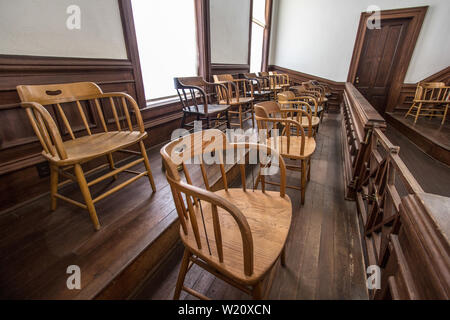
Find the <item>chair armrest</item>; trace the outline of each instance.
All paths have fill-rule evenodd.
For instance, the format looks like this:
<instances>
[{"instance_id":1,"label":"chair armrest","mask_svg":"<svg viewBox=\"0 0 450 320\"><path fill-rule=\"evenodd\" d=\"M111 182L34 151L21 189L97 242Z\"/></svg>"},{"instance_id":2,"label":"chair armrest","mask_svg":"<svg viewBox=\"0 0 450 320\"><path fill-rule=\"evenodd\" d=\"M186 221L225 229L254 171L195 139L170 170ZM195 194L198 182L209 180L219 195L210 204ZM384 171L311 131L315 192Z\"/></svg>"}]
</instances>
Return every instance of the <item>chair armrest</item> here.
<instances>
[{"instance_id":1,"label":"chair armrest","mask_svg":"<svg viewBox=\"0 0 450 320\"><path fill-rule=\"evenodd\" d=\"M98 98L108 98L119 97L123 98L130 103L133 111L135 115L138 127L140 132L143 133L145 132L145 129L140 109L133 97L126 93L120 92L112 92L110 93L104 93L98 96ZM123 106L124 108L127 106Z\"/></svg>"},{"instance_id":2,"label":"chair armrest","mask_svg":"<svg viewBox=\"0 0 450 320\"><path fill-rule=\"evenodd\" d=\"M34 102L22 102L21 106L26 109L29 118L32 125L33 129L38 137L45 151L53 156L57 156L54 151L53 146L55 146L58 155L61 160L67 159L67 155L61 135L57 126L55 122L48 111L41 104Z\"/></svg>"},{"instance_id":3,"label":"chair armrest","mask_svg":"<svg viewBox=\"0 0 450 320\"><path fill-rule=\"evenodd\" d=\"M243 244L244 264L244 273L249 276L253 274L253 265L254 261L253 252L253 239L251 230L247 220L243 213L232 203L213 192L191 185L182 181L176 181L172 178L166 175L170 184L176 183L179 190L187 195L191 196L212 204L225 210L233 217L237 224L241 234Z\"/></svg>"}]
</instances>

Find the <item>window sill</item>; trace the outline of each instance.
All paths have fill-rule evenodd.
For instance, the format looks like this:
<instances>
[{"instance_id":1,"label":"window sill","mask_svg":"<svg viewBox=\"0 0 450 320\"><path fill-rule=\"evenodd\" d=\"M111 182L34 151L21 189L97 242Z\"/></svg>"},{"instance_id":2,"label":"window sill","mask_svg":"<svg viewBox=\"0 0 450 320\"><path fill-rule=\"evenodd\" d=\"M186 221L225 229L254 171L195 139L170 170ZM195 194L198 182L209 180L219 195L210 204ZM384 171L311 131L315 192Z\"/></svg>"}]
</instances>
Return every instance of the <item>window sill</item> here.
<instances>
[{"instance_id":1,"label":"window sill","mask_svg":"<svg viewBox=\"0 0 450 320\"><path fill-rule=\"evenodd\" d=\"M175 103L179 102L179 98L178 96L174 96L174 97L163 98L150 101L147 101L145 109L157 108L158 107L170 105Z\"/></svg>"}]
</instances>

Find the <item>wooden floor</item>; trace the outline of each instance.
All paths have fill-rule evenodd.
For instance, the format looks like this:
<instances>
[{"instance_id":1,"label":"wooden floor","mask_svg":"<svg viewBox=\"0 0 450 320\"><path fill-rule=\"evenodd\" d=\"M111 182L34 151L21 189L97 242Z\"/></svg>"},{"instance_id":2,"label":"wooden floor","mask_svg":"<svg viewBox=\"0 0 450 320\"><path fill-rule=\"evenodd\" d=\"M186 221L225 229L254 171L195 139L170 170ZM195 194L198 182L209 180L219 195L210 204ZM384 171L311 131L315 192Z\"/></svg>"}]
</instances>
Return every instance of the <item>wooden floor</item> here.
<instances>
[{"instance_id":1,"label":"wooden floor","mask_svg":"<svg viewBox=\"0 0 450 320\"><path fill-rule=\"evenodd\" d=\"M448 120L443 124L440 123L442 119L436 118L431 119L423 117L419 118L415 125L412 117L405 118L403 113L387 113L386 118L388 123L413 142L417 147L435 159L450 166L450 124Z\"/></svg>"},{"instance_id":2,"label":"wooden floor","mask_svg":"<svg viewBox=\"0 0 450 320\"><path fill-rule=\"evenodd\" d=\"M161 235L161 232L173 224L177 218L171 194L161 168L161 161L158 150L153 150L149 155L157 189L157 193L152 193L148 179L144 177L128 187L101 201L96 206L102 229L95 233L87 211L59 200L57 211L50 212L50 195L45 195L18 209L0 216L0 298L17 299L92 299L102 290L121 272ZM67 275L66 270L69 265L78 265L81 270L82 290L68 290L66 285ZM125 173L116 182L106 181L94 189L93 193L99 192L103 188L117 184L129 177ZM77 186L65 188L63 194L82 200ZM143 166L137 169L143 171Z\"/></svg>"},{"instance_id":3,"label":"wooden floor","mask_svg":"<svg viewBox=\"0 0 450 320\"><path fill-rule=\"evenodd\" d=\"M403 134L391 125L388 125L386 131L386 135L393 144L400 147L400 157L414 176L425 192L450 197L450 167L443 163L435 159L424 152ZM450 140L450 135L447 139Z\"/></svg>"},{"instance_id":4,"label":"wooden floor","mask_svg":"<svg viewBox=\"0 0 450 320\"><path fill-rule=\"evenodd\" d=\"M313 157L311 179L306 194L306 203L301 208L299 190L287 190L293 202L293 221L287 244L287 268L279 267L269 296L270 299L367 299L368 295L365 283L365 272L362 260L362 253L357 223L355 203L344 201L339 115L331 114L325 116L317 138L317 148ZM183 250L181 243L158 270L142 287L135 299L171 299L175 285ZM249 297L194 265L186 277L185 284L213 299L248 299ZM289 173L288 184L300 184L298 173ZM193 297L182 292L181 299L192 299Z\"/></svg>"}]
</instances>

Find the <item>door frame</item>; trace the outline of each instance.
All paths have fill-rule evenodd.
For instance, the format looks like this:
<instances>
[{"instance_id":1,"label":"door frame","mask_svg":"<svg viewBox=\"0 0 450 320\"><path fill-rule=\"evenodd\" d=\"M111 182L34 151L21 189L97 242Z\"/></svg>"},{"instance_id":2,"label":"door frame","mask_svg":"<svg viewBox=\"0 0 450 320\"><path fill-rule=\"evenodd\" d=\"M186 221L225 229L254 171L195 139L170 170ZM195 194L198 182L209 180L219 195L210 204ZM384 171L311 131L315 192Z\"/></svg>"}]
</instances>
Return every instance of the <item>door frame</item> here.
<instances>
[{"instance_id":1,"label":"door frame","mask_svg":"<svg viewBox=\"0 0 450 320\"><path fill-rule=\"evenodd\" d=\"M403 46L401 50L399 63L395 69L392 77L391 86L389 90L385 112L389 112L393 111L398 100L400 93L410 62L428 7L428 6L397 9L387 10L380 10L380 16L381 20L404 18L410 18L411 20L408 26ZM366 33L367 20L372 16L372 13L362 12L358 28L352 57L348 75L347 81L354 84L358 67L360 60Z\"/></svg>"}]
</instances>

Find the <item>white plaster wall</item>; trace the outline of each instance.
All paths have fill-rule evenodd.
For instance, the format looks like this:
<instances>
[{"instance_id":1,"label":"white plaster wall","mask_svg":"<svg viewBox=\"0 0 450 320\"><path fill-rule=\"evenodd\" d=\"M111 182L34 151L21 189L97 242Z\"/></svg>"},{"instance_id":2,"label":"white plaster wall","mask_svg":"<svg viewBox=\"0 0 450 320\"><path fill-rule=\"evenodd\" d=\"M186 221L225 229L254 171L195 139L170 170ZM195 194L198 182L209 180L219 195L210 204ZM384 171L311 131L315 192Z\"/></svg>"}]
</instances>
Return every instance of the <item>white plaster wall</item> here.
<instances>
[{"instance_id":1,"label":"white plaster wall","mask_svg":"<svg viewBox=\"0 0 450 320\"><path fill-rule=\"evenodd\" d=\"M346 81L351 60L361 12L365 11L369 5L377 5L382 10L395 9L408 7L429 6L405 79L405 83L415 83L445 68L450 65L450 0L313 0L275 0L275 5L270 63L291 69L336 81Z\"/></svg>"},{"instance_id":2,"label":"white plaster wall","mask_svg":"<svg viewBox=\"0 0 450 320\"><path fill-rule=\"evenodd\" d=\"M0 54L90 58L126 59L127 55L119 9L118 0L0 0ZM81 10L81 29L69 30L66 26L66 21L69 16L66 11L69 5L78 5Z\"/></svg>"},{"instance_id":3,"label":"white plaster wall","mask_svg":"<svg viewBox=\"0 0 450 320\"><path fill-rule=\"evenodd\" d=\"M249 23L250 11L250 0L210 0L210 17L211 63L241 64L248 64L248 58Z\"/></svg>"}]
</instances>

